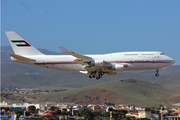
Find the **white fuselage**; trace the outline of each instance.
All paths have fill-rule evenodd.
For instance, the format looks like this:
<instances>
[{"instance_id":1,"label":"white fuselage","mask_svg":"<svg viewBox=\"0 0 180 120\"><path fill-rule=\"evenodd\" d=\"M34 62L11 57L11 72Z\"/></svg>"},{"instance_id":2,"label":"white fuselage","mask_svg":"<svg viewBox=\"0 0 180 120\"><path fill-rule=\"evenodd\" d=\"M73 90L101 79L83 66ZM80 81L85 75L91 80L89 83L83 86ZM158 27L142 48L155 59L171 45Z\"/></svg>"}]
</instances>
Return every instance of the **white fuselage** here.
<instances>
[{"instance_id":1,"label":"white fuselage","mask_svg":"<svg viewBox=\"0 0 180 120\"><path fill-rule=\"evenodd\" d=\"M122 70L124 71L127 70L146 70L157 69L157 70L164 67L171 66L174 62L175 61L171 58L165 55L161 52L157 52L151 51L153 52L121 52L106 54L86 55L87 56L91 57L95 60L103 60L109 62L110 62L113 64L129 64L129 67L128 67ZM58 70L75 71L85 71L84 66L81 64L79 64L73 60L77 59L77 58L70 55L24 55L24 57L26 57L36 60L34 61L20 61L13 58L10 58L14 61L32 65L54 69Z\"/></svg>"}]
</instances>

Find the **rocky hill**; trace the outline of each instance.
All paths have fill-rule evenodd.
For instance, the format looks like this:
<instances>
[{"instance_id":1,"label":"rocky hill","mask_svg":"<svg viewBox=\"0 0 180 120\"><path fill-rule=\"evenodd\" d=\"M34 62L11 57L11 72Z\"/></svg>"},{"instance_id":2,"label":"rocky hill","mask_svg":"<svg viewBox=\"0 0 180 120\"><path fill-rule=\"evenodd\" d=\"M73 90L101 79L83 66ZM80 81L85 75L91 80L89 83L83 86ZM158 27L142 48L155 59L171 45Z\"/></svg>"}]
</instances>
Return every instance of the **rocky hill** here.
<instances>
[{"instance_id":1,"label":"rocky hill","mask_svg":"<svg viewBox=\"0 0 180 120\"><path fill-rule=\"evenodd\" d=\"M61 91L50 93L25 94L20 94L9 92L2 92L1 94L2 100L7 100L17 102L48 102L69 102L81 104L102 104L106 103L125 104L132 104L145 107L152 107L152 106L156 107L159 105L164 105L170 107L171 107L173 103L178 103L180 100L180 92L178 91L169 90L157 84L152 83L144 81L142 81L134 79L128 79L124 80L118 80L110 82L100 83L101 84L94 85L78 88L71 88Z\"/></svg>"}]
</instances>

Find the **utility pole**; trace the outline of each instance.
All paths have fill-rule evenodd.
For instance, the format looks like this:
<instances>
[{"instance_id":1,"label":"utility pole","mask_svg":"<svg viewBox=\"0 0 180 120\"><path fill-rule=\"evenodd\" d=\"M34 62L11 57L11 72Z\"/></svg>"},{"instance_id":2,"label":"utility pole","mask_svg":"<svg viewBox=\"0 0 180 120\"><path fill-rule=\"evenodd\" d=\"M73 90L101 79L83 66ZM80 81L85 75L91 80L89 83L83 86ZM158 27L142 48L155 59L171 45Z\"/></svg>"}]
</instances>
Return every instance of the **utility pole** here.
<instances>
[{"instance_id":1,"label":"utility pole","mask_svg":"<svg viewBox=\"0 0 180 120\"><path fill-rule=\"evenodd\" d=\"M112 120L112 111L110 111L110 120Z\"/></svg>"},{"instance_id":2,"label":"utility pole","mask_svg":"<svg viewBox=\"0 0 180 120\"><path fill-rule=\"evenodd\" d=\"M163 107L161 105L161 120L163 120Z\"/></svg>"}]
</instances>

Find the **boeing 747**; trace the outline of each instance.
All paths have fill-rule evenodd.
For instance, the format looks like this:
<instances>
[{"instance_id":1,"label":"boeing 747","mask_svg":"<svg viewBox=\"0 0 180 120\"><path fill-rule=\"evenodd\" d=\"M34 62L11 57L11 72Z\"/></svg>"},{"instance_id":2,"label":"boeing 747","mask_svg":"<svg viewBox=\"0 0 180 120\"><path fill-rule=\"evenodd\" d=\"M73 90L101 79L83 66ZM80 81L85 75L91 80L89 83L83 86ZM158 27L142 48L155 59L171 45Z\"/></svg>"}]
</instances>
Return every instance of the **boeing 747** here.
<instances>
[{"instance_id":1,"label":"boeing 747","mask_svg":"<svg viewBox=\"0 0 180 120\"><path fill-rule=\"evenodd\" d=\"M170 66L175 62L173 59L166 55L162 52L156 51L150 51L128 52L120 52L104 54L94 54L84 55L76 53L72 51L70 51L62 47L59 48L68 55L46 55L42 53L28 42L20 36L15 32L13 31L8 31L10 32L6 32L7 37L14 52L14 54L10 54L12 62L13 61L31 65L39 66L41 67L53 69L67 71L77 71L82 73L89 74L89 78L96 78L97 80L101 78L104 74L112 75L116 75L117 73L118 72L132 70L156 70L155 76L158 77L159 75L158 71L162 68Z\"/></svg>"}]
</instances>

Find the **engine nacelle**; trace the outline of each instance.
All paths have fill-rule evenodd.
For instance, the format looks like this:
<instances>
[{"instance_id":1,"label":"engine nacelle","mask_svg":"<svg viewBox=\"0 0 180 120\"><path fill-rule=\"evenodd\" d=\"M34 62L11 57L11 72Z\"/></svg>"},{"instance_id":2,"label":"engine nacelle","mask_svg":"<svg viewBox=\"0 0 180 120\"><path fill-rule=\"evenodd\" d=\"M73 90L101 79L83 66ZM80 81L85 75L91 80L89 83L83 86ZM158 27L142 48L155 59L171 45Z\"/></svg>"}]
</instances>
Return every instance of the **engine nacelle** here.
<instances>
[{"instance_id":1,"label":"engine nacelle","mask_svg":"<svg viewBox=\"0 0 180 120\"><path fill-rule=\"evenodd\" d=\"M93 66L103 66L103 62L105 61L102 60L93 60L95 61L91 61L89 64Z\"/></svg>"},{"instance_id":2,"label":"engine nacelle","mask_svg":"<svg viewBox=\"0 0 180 120\"><path fill-rule=\"evenodd\" d=\"M124 70L124 65L118 64L117 64L110 66L109 70L110 69L113 70L120 71Z\"/></svg>"}]
</instances>

